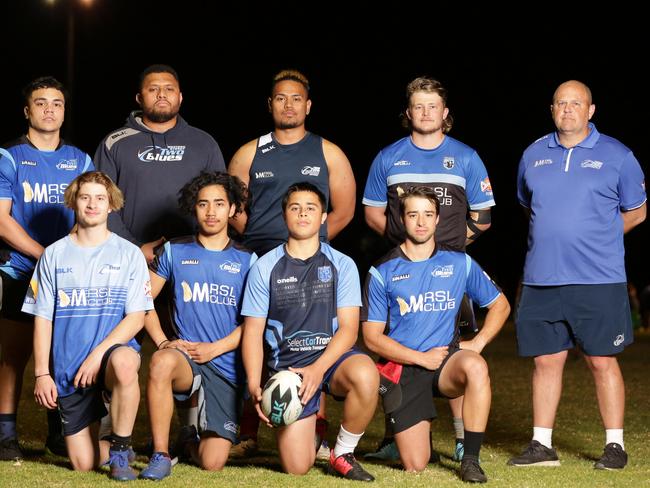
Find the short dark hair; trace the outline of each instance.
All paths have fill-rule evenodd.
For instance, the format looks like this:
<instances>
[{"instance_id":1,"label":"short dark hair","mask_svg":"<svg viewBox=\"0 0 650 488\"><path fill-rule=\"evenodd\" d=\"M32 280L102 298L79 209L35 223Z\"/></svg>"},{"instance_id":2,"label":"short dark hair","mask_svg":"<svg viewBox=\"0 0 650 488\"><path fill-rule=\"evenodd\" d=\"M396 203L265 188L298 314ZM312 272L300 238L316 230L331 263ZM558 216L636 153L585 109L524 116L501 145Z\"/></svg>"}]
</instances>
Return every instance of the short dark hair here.
<instances>
[{"instance_id":1,"label":"short dark hair","mask_svg":"<svg viewBox=\"0 0 650 488\"><path fill-rule=\"evenodd\" d=\"M193 214L197 201L199 192L207 186L216 185L222 186L226 193L229 205L235 205L236 214L241 213L243 211L247 196L246 185L237 177L224 172L206 172L204 171L184 185L179 192L179 197L178 201L180 209L187 214Z\"/></svg>"},{"instance_id":2,"label":"short dark hair","mask_svg":"<svg viewBox=\"0 0 650 488\"><path fill-rule=\"evenodd\" d=\"M447 107L448 94L447 89L443 86L441 82L430 77L422 76L413 80L407 85L406 92L406 106L409 108L413 94L417 92L436 93L440 96L443 102L443 106ZM453 117L449 113L442 123L442 130L444 134L449 133L453 125ZM402 115L402 125L406 128L411 128L411 122L404 111Z\"/></svg>"},{"instance_id":3,"label":"short dark hair","mask_svg":"<svg viewBox=\"0 0 650 488\"><path fill-rule=\"evenodd\" d=\"M139 79L138 88L139 93L142 89L145 78L150 74L155 73L167 73L171 74L180 86L180 82L178 74L176 70L170 66L165 64L153 64L144 69L140 75Z\"/></svg>"},{"instance_id":4,"label":"short dark hair","mask_svg":"<svg viewBox=\"0 0 650 488\"><path fill-rule=\"evenodd\" d=\"M292 184L287 190L282 200L282 206L283 214L286 209L290 196L294 193L303 191L310 192L316 194L319 200L323 212L327 212L327 207L326 198L322 191L315 186L311 183L307 182L297 182L299 183Z\"/></svg>"},{"instance_id":5,"label":"short dark hair","mask_svg":"<svg viewBox=\"0 0 650 488\"><path fill-rule=\"evenodd\" d=\"M423 198L429 200L434 204L437 213L439 216L440 202L433 188L422 186L409 186L399 197L399 202L400 214L403 218L405 209L405 202L409 197Z\"/></svg>"},{"instance_id":6,"label":"short dark hair","mask_svg":"<svg viewBox=\"0 0 650 488\"><path fill-rule=\"evenodd\" d=\"M305 89L307 93L307 99L309 99L309 95L310 87L309 82L306 76L299 71L295 70L282 70L274 76L271 86L271 96L274 89L277 84L283 81L288 80L294 81L300 83Z\"/></svg>"},{"instance_id":7,"label":"short dark hair","mask_svg":"<svg viewBox=\"0 0 650 488\"><path fill-rule=\"evenodd\" d=\"M24 99L25 105L28 105L31 96L33 92L39 89L50 88L58 90L62 92L64 97L64 102L67 98L67 94L63 84L55 78L51 76L45 76L34 79L30 82L23 88L22 92Z\"/></svg>"}]
</instances>

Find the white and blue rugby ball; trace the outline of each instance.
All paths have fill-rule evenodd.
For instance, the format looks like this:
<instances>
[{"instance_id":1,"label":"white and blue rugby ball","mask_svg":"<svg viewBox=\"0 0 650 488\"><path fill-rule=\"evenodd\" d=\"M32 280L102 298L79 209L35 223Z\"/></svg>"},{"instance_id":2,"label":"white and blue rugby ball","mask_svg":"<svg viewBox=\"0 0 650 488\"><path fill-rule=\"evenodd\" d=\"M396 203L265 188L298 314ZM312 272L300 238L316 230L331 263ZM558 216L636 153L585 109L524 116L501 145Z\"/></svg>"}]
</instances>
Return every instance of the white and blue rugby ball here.
<instances>
[{"instance_id":1,"label":"white and blue rugby ball","mask_svg":"<svg viewBox=\"0 0 650 488\"><path fill-rule=\"evenodd\" d=\"M262 411L272 424L277 427L289 425L297 420L304 409L298 394L301 386L302 380L298 374L285 370L276 373L268 379L263 389L261 407Z\"/></svg>"}]
</instances>

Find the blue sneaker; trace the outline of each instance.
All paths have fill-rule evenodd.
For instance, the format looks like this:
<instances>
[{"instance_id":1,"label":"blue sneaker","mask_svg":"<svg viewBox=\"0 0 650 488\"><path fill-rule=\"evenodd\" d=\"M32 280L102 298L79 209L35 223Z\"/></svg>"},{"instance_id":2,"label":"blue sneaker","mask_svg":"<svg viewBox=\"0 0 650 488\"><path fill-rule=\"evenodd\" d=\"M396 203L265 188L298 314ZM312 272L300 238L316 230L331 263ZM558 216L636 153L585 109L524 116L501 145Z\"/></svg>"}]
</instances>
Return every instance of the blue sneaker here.
<instances>
[{"instance_id":1,"label":"blue sneaker","mask_svg":"<svg viewBox=\"0 0 650 488\"><path fill-rule=\"evenodd\" d=\"M387 461L398 461L400 458L399 452L397 448L396 443L394 441L384 445L375 452L371 453L367 453L364 455L364 459L373 459Z\"/></svg>"},{"instance_id":2,"label":"blue sneaker","mask_svg":"<svg viewBox=\"0 0 650 488\"><path fill-rule=\"evenodd\" d=\"M172 466L170 457L160 452L155 452L152 456L147 467L143 469L139 476L140 478L155 481L160 481L171 474Z\"/></svg>"},{"instance_id":3,"label":"blue sneaker","mask_svg":"<svg viewBox=\"0 0 650 488\"><path fill-rule=\"evenodd\" d=\"M136 454L132 447L129 447L127 458L129 462L130 466L131 465L135 462L136 458ZM110 468L110 458L99 467L101 468Z\"/></svg>"},{"instance_id":4,"label":"blue sneaker","mask_svg":"<svg viewBox=\"0 0 650 488\"><path fill-rule=\"evenodd\" d=\"M137 479L136 473L129 467L129 451L120 451L110 450L109 453L110 457L109 461L110 469L110 475L111 479L119 481L132 481Z\"/></svg>"},{"instance_id":5,"label":"blue sneaker","mask_svg":"<svg viewBox=\"0 0 650 488\"><path fill-rule=\"evenodd\" d=\"M452 459L453 461L458 462L462 461L464 454L464 444L463 442L459 442L457 441Z\"/></svg>"}]
</instances>

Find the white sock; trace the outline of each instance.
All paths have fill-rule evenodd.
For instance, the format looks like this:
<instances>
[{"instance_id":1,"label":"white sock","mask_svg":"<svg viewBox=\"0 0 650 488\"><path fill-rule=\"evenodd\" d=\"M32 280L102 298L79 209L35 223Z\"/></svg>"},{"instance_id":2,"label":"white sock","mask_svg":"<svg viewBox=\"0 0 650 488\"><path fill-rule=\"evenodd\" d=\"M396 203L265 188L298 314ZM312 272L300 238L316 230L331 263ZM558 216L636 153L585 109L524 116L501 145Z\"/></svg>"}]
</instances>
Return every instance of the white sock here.
<instances>
[{"instance_id":1,"label":"white sock","mask_svg":"<svg viewBox=\"0 0 650 488\"><path fill-rule=\"evenodd\" d=\"M552 436L553 430L552 428L534 427L533 440L535 440L549 449L552 448Z\"/></svg>"},{"instance_id":2,"label":"white sock","mask_svg":"<svg viewBox=\"0 0 650 488\"><path fill-rule=\"evenodd\" d=\"M336 444L334 448L334 456L335 458L347 453L352 453L355 449L364 432L357 434L351 433L344 429L345 428L341 425L339 432L337 436Z\"/></svg>"},{"instance_id":3,"label":"white sock","mask_svg":"<svg viewBox=\"0 0 650 488\"><path fill-rule=\"evenodd\" d=\"M620 445L624 451L623 433L623 429L606 429L606 444L612 443L616 443Z\"/></svg>"},{"instance_id":4,"label":"white sock","mask_svg":"<svg viewBox=\"0 0 650 488\"><path fill-rule=\"evenodd\" d=\"M461 418L453 418L453 425L455 433L455 438L458 439L464 439L464 426L463 419Z\"/></svg>"}]
</instances>

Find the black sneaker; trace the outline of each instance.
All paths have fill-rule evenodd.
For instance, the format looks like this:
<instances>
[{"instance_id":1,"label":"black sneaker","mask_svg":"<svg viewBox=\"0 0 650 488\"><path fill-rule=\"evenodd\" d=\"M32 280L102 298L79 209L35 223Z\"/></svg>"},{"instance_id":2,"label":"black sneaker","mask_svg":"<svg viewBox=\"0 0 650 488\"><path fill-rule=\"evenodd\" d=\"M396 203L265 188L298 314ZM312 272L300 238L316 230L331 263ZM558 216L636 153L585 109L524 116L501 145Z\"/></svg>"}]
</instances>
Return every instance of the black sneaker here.
<instances>
[{"instance_id":1,"label":"black sneaker","mask_svg":"<svg viewBox=\"0 0 650 488\"><path fill-rule=\"evenodd\" d=\"M190 463L190 465L193 461L191 454L191 445L194 444L198 445L200 438L196 428L193 424L188 426L184 426L180 428L171 454L171 458L176 458L181 462Z\"/></svg>"},{"instance_id":2,"label":"black sneaker","mask_svg":"<svg viewBox=\"0 0 650 488\"><path fill-rule=\"evenodd\" d=\"M432 446L431 448L429 462L429 464L436 464L440 463L440 457L439 453L434 450Z\"/></svg>"},{"instance_id":3,"label":"black sneaker","mask_svg":"<svg viewBox=\"0 0 650 488\"><path fill-rule=\"evenodd\" d=\"M484 472L479 463L478 459L471 456L464 456L461 462L460 470L460 474L462 481L467 482L479 483L483 483L487 482L487 477Z\"/></svg>"},{"instance_id":4,"label":"black sneaker","mask_svg":"<svg viewBox=\"0 0 650 488\"><path fill-rule=\"evenodd\" d=\"M327 470L328 474L339 476L350 480L363 481L374 481L374 477L363 469L359 463L356 460L353 453L347 453L335 458L334 455L334 449L332 449Z\"/></svg>"},{"instance_id":5,"label":"black sneaker","mask_svg":"<svg viewBox=\"0 0 650 488\"><path fill-rule=\"evenodd\" d=\"M626 466L628 459L627 453L623 450L622 446L616 443L610 443L605 446L603 454L599 460L594 465L594 469L604 469L606 470L621 469Z\"/></svg>"},{"instance_id":6,"label":"black sneaker","mask_svg":"<svg viewBox=\"0 0 650 488\"><path fill-rule=\"evenodd\" d=\"M47 436L45 444L45 449L46 453L48 453L63 457L67 457L68 455L66 443L63 435L59 433Z\"/></svg>"},{"instance_id":7,"label":"black sneaker","mask_svg":"<svg viewBox=\"0 0 650 488\"><path fill-rule=\"evenodd\" d=\"M18 460L23 458L23 454L21 450L17 439L6 439L0 442L0 461L13 461Z\"/></svg>"},{"instance_id":8,"label":"black sneaker","mask_svg":"<svg viewBox=\"0 0 650 488\"><path fill-rule=\"evenodd\" d=\"M523 451L521 455L511 458L507 463L508 465L515 466L559 466L560 462L555 449L548 448L535 440L532 440L528 447Z\"/></svg>"}]
</instances>

